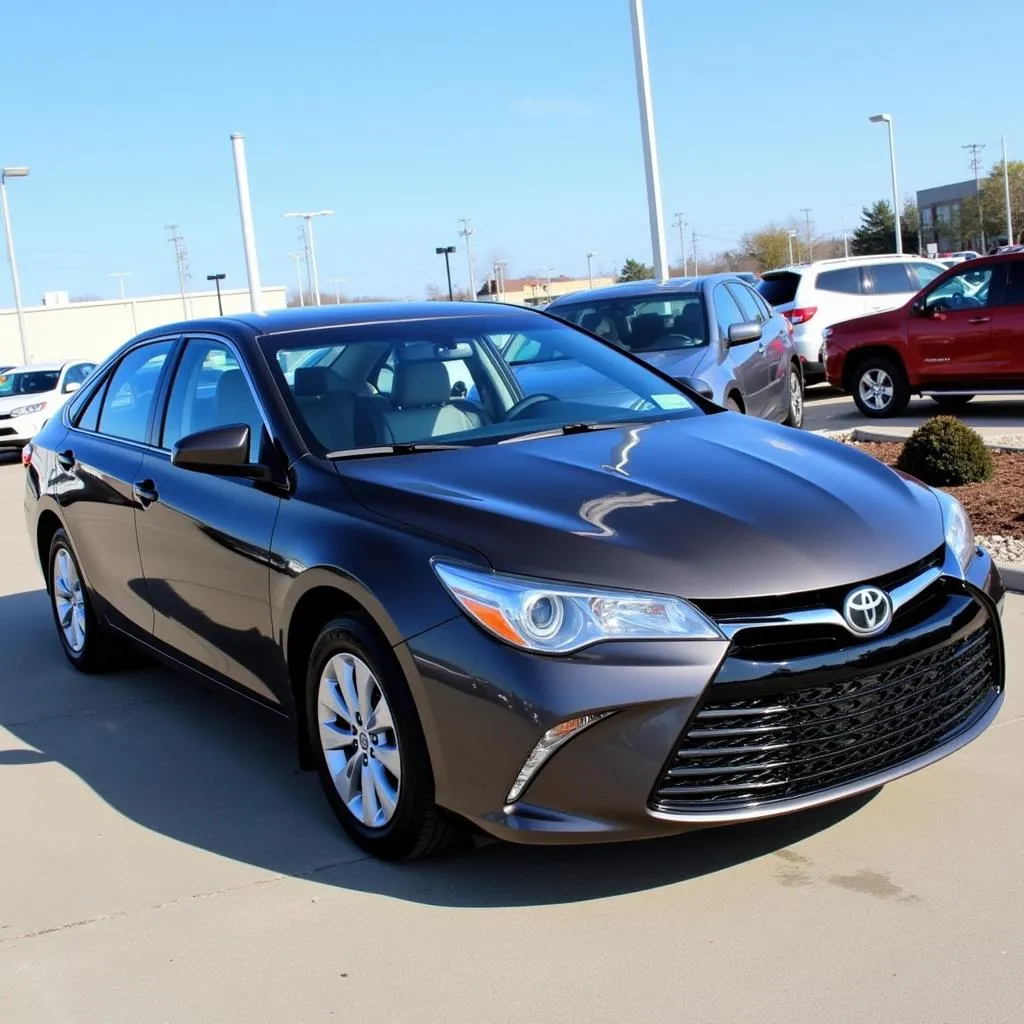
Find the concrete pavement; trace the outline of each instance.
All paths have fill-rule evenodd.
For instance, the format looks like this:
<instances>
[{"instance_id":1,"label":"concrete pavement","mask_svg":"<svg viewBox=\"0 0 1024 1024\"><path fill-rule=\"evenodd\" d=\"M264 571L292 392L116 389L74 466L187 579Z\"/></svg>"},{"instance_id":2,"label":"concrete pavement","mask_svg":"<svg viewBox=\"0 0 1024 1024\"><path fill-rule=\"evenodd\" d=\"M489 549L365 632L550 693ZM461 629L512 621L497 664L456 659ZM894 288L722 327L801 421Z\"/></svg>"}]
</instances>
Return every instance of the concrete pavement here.
<instances>
[{"instance_id":1,"label":"concrete pavement","mask_svg":"<svg viewBox=\"0 0 1024 1024\"><path fill-rule=\"evenodd\" d=\"M21 521L21 468L0 465L0 634L4 642L0 682L0 1022L15 1024L250 1024L360 1020L391 1024L616 1022L818 1024L824 1021L1019 1024L1024 1004L1024 870L1024 773L1020 771L1024 724L1024 597L1008 602L1009 692L1001 717L981 739L953 757L868 798L778 822L712 831L655 843L599 848L537 850L490 845L413 866L387 866L365 858L338 830L312 776L296 773L286 727L255 707L155 668L99 678L79 677L64 664Z\"/></svg>"}]
</instances>

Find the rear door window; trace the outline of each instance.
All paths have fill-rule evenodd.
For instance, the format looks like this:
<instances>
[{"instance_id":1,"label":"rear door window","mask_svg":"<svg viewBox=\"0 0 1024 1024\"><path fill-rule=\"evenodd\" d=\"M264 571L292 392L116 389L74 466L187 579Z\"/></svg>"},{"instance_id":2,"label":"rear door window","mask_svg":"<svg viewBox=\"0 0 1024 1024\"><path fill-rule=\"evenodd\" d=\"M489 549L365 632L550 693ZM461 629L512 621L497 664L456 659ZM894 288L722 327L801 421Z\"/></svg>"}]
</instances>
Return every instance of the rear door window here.
<instances>
[{"instance_id":1,"label":"rear door window","mask_svg":"<svg viewBox=\"0 0 1024 1024\"><path fill-rule=\"evenodd\" d=\"M797 289L801 280L801 275L790 272L778 272L765 274L757 286L757 292L772 306L779 306L795 301Z\"/></svg>"},{"instance_id":2,"label":"rear door window","mask_svg":"<svg viewBox=\"0 0 1024 1024\"><path fill-rule=\"evenodd\" d=\"M816 280L816 286L819 290L847 294L858 295L863 293L860 267L845 267L818 273Z\"/></svg>"},{"instance_id":3,"label":"rear door window","mask_svg":"<svg viewBox=\"0 0 1024 1024\"><path fill-rule=\"evenodd\" d=\"M1008 263L1005 268L1006 272L1005 287L1001 305L1016 306L1024 306L1024 261L1018 260Z\"/></svg>"},{"instance_id":4,"label":"rear door window","mask_svg":"<svg viewBox=\"0 0 1024 1024\"><path fill-rule=\"evenodd\" d=\"M114 372L107 388L98 426L99 433L118 438L140 442L147 441L150 416L153 408L156 389L166 359L173 342L165 341L140 346L127 354Z\"/></svg>"},{"instance_id":5,"label":"rear door window","mask_svg":"<svg viewBox=\"0 0 1024 1024\"><path fill-rule=\"evenodd\" d=\"M911 278L906 263L881 263L867 268L871 287L870 292L875 295L904 294L915 292L919 290L916 280Z\"/></svg>"},{"instance_id":6,"label":"rear door window","mask_svg":"<svg viewBox=\"0 0 1024 1024\"><path fill-rule=\"evenodd\" d=\"M736 283L730 283L727 287L739 306L746 322L764 323L765 321L750 289L743 285Z\"/></svg>"}]
</instances>

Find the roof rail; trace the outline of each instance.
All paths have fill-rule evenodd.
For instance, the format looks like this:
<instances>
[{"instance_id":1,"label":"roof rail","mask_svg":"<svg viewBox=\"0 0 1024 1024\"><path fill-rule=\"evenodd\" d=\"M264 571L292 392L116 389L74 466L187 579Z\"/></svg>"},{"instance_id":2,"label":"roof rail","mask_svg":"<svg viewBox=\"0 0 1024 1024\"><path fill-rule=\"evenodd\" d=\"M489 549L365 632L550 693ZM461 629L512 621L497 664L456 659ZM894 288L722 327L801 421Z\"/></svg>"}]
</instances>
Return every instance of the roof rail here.
<instances>
[{"instance_id":1,"label":"roof rail","mask_svg":"<svg viewBox=\"0 0 1024 1024\"><path fill-rule=\"evenodd\" d=\"M867 261L882 259L906 259L923 258L909 253L884 253L868 255L832 258L812 261L813 263L825 265Z\"/></svg>"}]
</instances>

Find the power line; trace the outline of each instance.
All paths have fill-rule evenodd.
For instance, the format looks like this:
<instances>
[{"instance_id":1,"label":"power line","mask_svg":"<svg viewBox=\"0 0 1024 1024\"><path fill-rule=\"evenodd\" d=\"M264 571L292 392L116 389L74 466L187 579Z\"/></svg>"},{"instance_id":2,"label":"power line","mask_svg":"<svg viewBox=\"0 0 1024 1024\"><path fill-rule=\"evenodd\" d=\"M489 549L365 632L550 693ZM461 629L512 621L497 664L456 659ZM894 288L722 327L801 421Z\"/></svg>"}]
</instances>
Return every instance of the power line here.
<instances>
[{"instance_id":1,"label":"power line","mask_svg":"<svg viewBox=\"0 0 1024 1024\"><path fill-rule=\"evenodd\" d=\"M183 305L184 314L186 319L190 318L189 304L187 296L191 286L191 274L188 259L188 253L183 238L179 233L177 224L164 226L170 233L169 242L174 249L179 281L179 287Z\"/></svg>"}]
</instances>

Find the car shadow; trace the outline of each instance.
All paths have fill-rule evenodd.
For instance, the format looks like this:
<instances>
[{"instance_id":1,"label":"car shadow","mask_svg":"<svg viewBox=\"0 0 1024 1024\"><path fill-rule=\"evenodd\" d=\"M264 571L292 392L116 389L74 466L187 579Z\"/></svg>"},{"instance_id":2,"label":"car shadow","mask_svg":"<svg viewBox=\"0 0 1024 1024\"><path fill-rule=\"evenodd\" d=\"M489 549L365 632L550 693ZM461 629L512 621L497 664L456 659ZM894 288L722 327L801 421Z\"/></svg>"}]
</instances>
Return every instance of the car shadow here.
<instances>
[{"instance_id":1,"label":"car shadow","mask_svg":"<svg viewBox=\"0 0 1024 1024\"><path fill-rule=\"evenodd\" d=\"M571 903L661 887L717 872L772 853L833 826L866 804L873 794L787 817L640 843L566 847L521 847L480 839L435 859L404 865L385 864L367 857L345 837L323 798L315 774L298 771L289 723L245 700L156 666L89 678L70 669L60 652L45 592L38 590L0 597L0 633L18 640L6 646L0 684L0 749L0 770L49 763L59 763L123 816L146 829L203 850L281 875L315 880L323 884L425 904L450 907L505 907Z\"/></svg>"}]
</instances>

